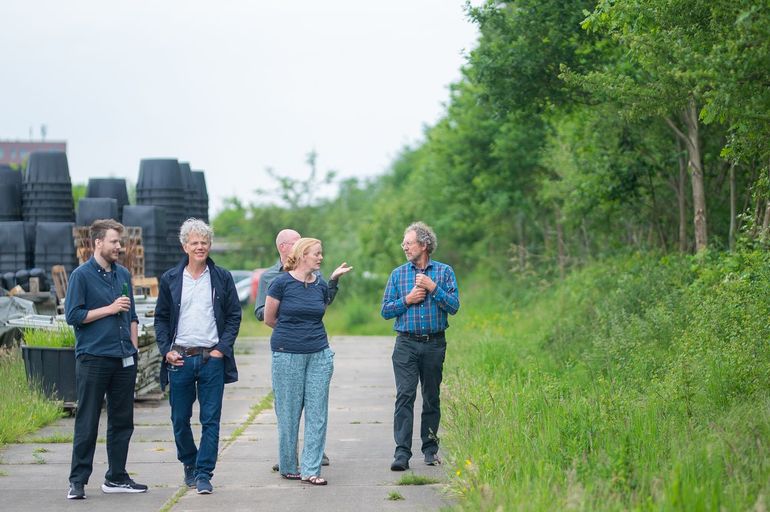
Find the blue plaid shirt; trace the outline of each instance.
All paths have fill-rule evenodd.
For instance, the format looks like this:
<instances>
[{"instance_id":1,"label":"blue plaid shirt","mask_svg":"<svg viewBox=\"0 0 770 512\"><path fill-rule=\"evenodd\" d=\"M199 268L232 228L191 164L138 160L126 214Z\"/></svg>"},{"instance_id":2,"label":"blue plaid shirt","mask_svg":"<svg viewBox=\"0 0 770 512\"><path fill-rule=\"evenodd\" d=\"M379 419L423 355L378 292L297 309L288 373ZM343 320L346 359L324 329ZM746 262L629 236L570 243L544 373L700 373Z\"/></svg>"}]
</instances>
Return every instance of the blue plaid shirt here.
<instances>
[{"instance_id":1,"label":"blue plaid shirt","mask_svg":"<svg viewBox=\"0 0 770 512\"><path fill-rule=\"evenodd\" d=\"M386 319L395 318L394 330L416 334L426 334L444 331L448 326L447 314L456 314L460 306L456 279L452 268L448 265L429 259L426 269L419 271L411 261L393 270L387 283L382 302L381 315ZM428 294L423 302L416 304L406 305L405 298L413 288L417 273L424 273L434 281L437 285L434 291Z\"/></svg>"}]
</instances>

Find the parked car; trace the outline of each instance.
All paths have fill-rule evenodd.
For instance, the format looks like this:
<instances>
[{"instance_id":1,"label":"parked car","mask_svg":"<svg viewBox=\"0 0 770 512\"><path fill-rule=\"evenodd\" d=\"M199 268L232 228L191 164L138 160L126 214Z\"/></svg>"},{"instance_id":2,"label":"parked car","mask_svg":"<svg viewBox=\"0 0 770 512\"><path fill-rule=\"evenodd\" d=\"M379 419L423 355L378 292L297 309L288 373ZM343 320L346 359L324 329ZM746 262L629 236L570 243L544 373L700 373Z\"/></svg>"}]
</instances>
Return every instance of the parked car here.
<instances>
[{"instance_id":1,"label":"parked car","mask_svg":"<svg viewBox=\"0 0 770 512\"><path fill-rule=\"evenodd\" d=\"M256 301L257 292L258 292L259 281L266 268L255 269L252 273L251 281L250 298L250 303L254 304Z\"/></svg>"},{"instance_id":2,"label":"parked car","mask_svg":"<svg viewBox=\"0 0 770 512\"><path fill-rule=\"evenodd\" d=\"M251 292L251 284L253 272L248 270L230 270L233 277L241 306L245 306L249 303Z\"/></svg>"}]
</instances>

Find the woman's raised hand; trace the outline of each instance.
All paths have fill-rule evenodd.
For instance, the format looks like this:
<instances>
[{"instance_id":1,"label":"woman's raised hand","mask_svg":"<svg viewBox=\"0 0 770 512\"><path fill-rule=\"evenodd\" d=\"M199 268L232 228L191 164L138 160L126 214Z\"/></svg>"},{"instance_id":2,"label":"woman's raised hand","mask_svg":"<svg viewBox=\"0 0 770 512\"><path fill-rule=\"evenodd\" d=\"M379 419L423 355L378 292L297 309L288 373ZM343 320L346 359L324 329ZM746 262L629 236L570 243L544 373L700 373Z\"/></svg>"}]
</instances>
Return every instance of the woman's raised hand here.
<instances>
[{"instance_id":1,"label":"woman's raised hand","mask_svg":"<svg viewBox=\"0 0 770 512\"><path fill-rule=\"evenodd\" d=\"M336 280L343 275L347 273L354 268L346 263L348 262L344 262L338 266L332 273L329 280Z\"/></svg>"}]
</instances>

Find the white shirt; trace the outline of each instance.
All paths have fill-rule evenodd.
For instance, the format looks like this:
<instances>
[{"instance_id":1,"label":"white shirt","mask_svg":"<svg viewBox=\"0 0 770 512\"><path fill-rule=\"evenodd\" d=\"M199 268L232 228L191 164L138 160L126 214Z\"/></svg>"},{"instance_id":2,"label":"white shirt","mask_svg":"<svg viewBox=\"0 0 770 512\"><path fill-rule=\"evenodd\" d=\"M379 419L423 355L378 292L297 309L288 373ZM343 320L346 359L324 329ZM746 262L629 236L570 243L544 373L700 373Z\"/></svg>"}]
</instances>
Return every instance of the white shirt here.
<instances>
[{"instance_id":1,"label":"white shirt","mask_svg":"<svg viewBox=\"0 0 770 512\"><path fill-rule=\"evenodd\" d=\"M213 292L209 268L207 266L204 271L196 281L185 267L183 274L183 285L182 290L180 316L178 324L176 337L174 343L188 347L214 347L219 341L213 306Z\"/></svg>"}]
</instances>

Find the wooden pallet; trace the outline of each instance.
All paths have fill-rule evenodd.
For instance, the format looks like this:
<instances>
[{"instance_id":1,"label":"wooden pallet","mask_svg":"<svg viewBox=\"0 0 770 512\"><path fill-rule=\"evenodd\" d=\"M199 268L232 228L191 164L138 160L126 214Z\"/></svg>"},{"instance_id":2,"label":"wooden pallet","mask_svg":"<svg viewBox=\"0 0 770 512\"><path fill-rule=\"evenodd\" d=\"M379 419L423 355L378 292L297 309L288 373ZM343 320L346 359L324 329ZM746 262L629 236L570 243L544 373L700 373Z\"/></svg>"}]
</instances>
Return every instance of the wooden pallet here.
<instances>
[{"instance_id":1,"label":"wooden pallet","mask_svg":"<svg viewBox=\"0 0 770 512\"><path fill-rule=\"evenodd\" d=\"M123 233L119 263L129 269L132 275L136 277L143 277L145 272L144 249L142 242L142 228L134 226L126 226ZM80 264L86 262L93 254L93 247L90 235L90 227L76 226L73 229L73 236L77 257Z\"/></svg>"}]
</instances>

